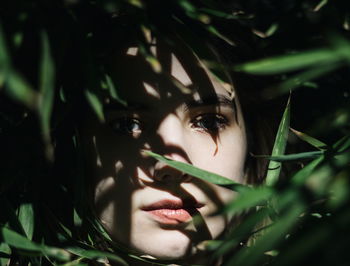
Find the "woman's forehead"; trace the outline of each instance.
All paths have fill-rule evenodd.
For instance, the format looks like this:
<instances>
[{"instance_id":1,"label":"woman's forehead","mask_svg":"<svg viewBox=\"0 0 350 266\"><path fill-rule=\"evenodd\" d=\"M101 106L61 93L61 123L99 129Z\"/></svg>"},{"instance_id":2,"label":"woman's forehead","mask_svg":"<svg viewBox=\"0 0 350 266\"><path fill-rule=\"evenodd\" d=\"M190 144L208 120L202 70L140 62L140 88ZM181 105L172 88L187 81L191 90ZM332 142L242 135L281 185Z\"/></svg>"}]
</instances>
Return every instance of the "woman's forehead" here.
<instances>
[{"instance_id":1,"label":"woman's forehead","mask_svg":"<svg viewBox=\"0 0 350 266\"><path fill-rule=\"evenodd\" d=\"M147 100L149 98L155 100L163 100L167 99L180 100L184 98L189 99L193 98L196 99L212 97L218 94L232 98L231 88L227 89L202 63L191 51L184 49L170 49L161 45L153 45L149 48L154 57L160 64L162 68L161 72L157 73L141 52L139 48L135 46L126 47L118 56L114 58L112 63L111 74L116 83L121 96L127 101L133 99ZM182 92L180 87L188 88L187 93Z\"/></svg>"}]
</instances>

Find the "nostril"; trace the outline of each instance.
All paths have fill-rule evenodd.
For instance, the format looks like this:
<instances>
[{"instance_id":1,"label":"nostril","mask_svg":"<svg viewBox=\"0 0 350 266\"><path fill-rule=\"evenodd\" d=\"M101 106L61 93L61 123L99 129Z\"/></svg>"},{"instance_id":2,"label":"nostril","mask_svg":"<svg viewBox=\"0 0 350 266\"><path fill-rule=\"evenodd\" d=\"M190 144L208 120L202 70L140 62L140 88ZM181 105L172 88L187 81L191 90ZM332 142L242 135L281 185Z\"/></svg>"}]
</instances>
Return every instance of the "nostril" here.
<instances>
[{"instance_id":1,"label":"nostril","mask_svg":"<svg viewBox=\"0 0 350 266\"><path fill-rule=\"evenodd\" d=\"M171 175L167 174L165 175L163 175L162 179L161 177L161 181L166 182L168 182L172 180L173 178L172 179Z\"/></svg>"},{"instance_id":2,"label":"nostril","mask_svg":"<svg viewBox=\"0 0 350 266\"><path fill-rule=\"evenodd\" d=\"M185 174L182 176L183 182L189 182L192 178L190 175L186 174Z\"/></svg>"}]
</instances>

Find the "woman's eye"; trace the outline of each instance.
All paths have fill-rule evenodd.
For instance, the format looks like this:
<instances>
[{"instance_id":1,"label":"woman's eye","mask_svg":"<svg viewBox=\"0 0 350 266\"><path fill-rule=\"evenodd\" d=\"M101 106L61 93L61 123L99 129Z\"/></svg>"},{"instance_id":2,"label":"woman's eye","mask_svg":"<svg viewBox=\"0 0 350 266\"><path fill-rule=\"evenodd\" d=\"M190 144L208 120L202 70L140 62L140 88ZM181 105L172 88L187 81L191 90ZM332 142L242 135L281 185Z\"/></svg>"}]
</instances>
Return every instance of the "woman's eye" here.
<instances>
[{"instance_id":1,"label":"woman's eye","mask_svg":"<svg viewBox=\"0 0 350 266\"><path fill-rule=\"evenodd\" d=\"M141 123L138 119L126 117L122 117L124 118L119 118L114 120L110 122L110 125L115 132L122 134L136 134L141 133L142 129Z\"/></svg>"},{"instance_id":2,"label":"woman's eye","mask_svg":"<svg viewBox=\"0 0 350 266\"><path fill-rule=\"evenodd\" d=\"M228 124L228 120L224 116L217 114L204 114L196 117L191 121L191 127L195 129L202 130L208 132L217 132L220 130L225 128Z\"/></svg>"}]
</instances>

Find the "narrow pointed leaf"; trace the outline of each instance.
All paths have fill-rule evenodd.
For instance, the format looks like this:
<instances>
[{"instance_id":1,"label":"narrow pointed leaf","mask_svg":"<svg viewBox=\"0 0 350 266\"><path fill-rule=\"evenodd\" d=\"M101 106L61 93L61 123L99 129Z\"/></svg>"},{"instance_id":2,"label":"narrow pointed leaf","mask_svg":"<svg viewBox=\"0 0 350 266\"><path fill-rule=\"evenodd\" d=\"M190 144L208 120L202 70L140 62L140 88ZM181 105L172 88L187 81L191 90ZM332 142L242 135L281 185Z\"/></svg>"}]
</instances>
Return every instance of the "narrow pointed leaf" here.
<instances>
[{"instance_id":1,"label":"narrow pointed leaf","mask_svg":"<svg viewBox=\"0 0 350 266\"><path fill-rule=\"evenodd\" d=\"M254 157L260 158L264 158L268 159L272 161L278 162L291 161L299 160L312 159L316 158L324 154L324 152L322 151L313 151L311 152L305 152L293 154L284 155L276 156L256 156Z\"/></svg>"},{"instance_id":2,"label":"narrow pointed leaf","mask_svg":"<svg viewBox=\"0 0 350 266\"><path fill-rule=\"evenodd\" d=\"M120 103L125 106L127 105L127 102L125 100L121 99L119 95L118 94L117 90L114 85L113 81L110 76L106 74L105 77L106 77L106 81L107 87L112 98L116 100Z\"/></svg>"},{"instance_id":3,"label":"narrow pointed leaf","mask_svg":"<svg viewBox=\"0 0 350 266\"><path fill-rule=\"evenodd\" d=\"M245 249L240 250L228 263L227 265L260 265L260 260L265 256L264 253L271 250L275 249L278 244L282 241L288 232L298 221L297 219L304 209L303 205L301 204L294 203L286 213L276 222L271 226L267 232L258 239L255 245L249 248L249 250Z\"/></svg>"},{"instance_id":4,"label":"narrow pointed leaf","mask_svg":"<svg viewBox=\"0 0 350 266\"><path fill-rule=\"evenodd\" d=\"M240 212L264 203L266 201L273 195L274 191L269 187L259 187L247 191L242 193L224 208L223 212L231 213L235 213Z\"/></svg>"},{"instance_id":5,"label":"narrow pointed leaf","mask_svg":"<svg viewBox=\"0 0 350 266\"><path fill-rule=\"evenodd\" d=\"M296 173L292 178L292 183L298 186L303 185L304 183L311 174L315 169L315 168L319 166L324 159L324 156L321 156L316 159L312 161L303 168Z\"/></svg>"},{"instance_id":6,"label":"narrow pointed leaf","mask_svg":"<svg viewBox=\"0 0 350 266\"><path fill-rule=\"evenodd\" d=\"M86 99L87 97L88 102L95 113L100 121L103 122L105 121L104 116L103 109L103 105L97 96L93 92L86 90L85 93Z\"/></svg>"},{"instance_id":7,"label":"narrow pointed leaf","mask_svg":"<svg viewBox=\"0 0 350 266\"><path fill-rule=\"evenodd\" d=\"M14 100L22 104L30 109L34 110L38 109L39 95L32 87L23 77L13 70L10 70L10 71L5 81L5 93Z\"/></svg>"},{"instance_id":8,"label":"narrow pointed leaf","mask_svg":"<svg viewBox=\"0 0 350 266\"><path fill-rule=\"evenodd\" d=\"M319 148L317 149L323 150L327 148L327 144L323 143L323 142L312 137L304 133L291 128L290 128L293 133L299 137L299 138L308 143L314 147Z\"/></svg>"},{"instance_id":9,"label":"narrow pointed leaf","mask_svg":"<svg viewBox=\"0 0 350 266\"><path fill-rule=\"evenodd\" d=\"M18 218L27 237L31 240L33 236L34 228L34 212L32 204L28 203L25 203L20 206L19 211Z\"/></svg>"},{"instance_id":10,"label":"narrow pointed leaf","mask_svg":"<svg viewBox=\"0 0 350 266\"><path fill-rule=\"evenodd\" d=\"M107 258L114 261L114 262L118 262L118 265L128 265L126 261L125 261L120 257L114 254L109 253L97 250L86 250L81 248L75 247L70 247L66 249L72 253L81 257L90 259Z\"/></svg>"},{"instance_id":11,"label":"narrow pointed leaf","mask_svg":"<svg viewBox=\"0 0 350 266\"><path fill-rule=\"evenodd\" d=\"M289 98L278 129L273 148L272 152L272 156L279 156L284 154L287 142L288 137L288 133L290 121L290 98ZM281 168L281 162L271 161L270 161L266 178L266 184L270 186L275 184L278 180L280 174Z\"/></svg>"},{"instance_id":12,"label":"narrow pointed leaf","mask_svg":"<svg viewBox=\"0 0 350 266\"><path fill-rule=\"evenodd\" d=\"M40 68L40 74L39 78L40 82L40 87L41 99L39 111L41 126L44 142L46 146L46 153L49 159L52 159L53 153L51 141L50 130L50 123L54 97L54 68L53 59L51 55L48 37L45 33L42 33L42 54Z\"/></svg>"},{"instance_id":13,"label":"narrow pointed leaf","mask_svg":"<svg viewBox=\"0 0 350 266\"><path fill-rule=\"evenodd\" d=\"M1 24L0 25L0 88L2 87L6 78L11 67L10 59L9 55L5 41L5 36L4 36Z\"/></svg>"},{"instance_id":14,"label":"narrow pointed leaf","mask_svg":"<svg viewBox=\"0 0 350 266\"><path fill-rule=\"evenodd\" d=\"M4 242L10 246L27 251L35 252L49 256L60 260L65 261L69 260L70 256L68 252L62 249L47 246L33 242L21 235L5 227L0 227L0 236L3 241Z\"/></svg>"},{"instance_id":15,"label":"narrow pointed leaf","mask_svg":"<svg viewBox=\"0 0 350 266\"><path fill-rule=\"evenodd\" d=\"M233 185L236 189L246 187L232 180L217 174L201 169L189 164L169 159L161 155L154 153L150 151L144 151L146 154L160 161L165 163L170 166L178 170L193 176L214 184L227 186L228 185Z\"/></svg>"},{"instance_id":16,"label":"narrow pointed leaf","mask_svg":"<svg viewBox=\"0 0 350 266\"><path fill-rule=\"evenodd\" d=\"M343 59L342 55L331 49L318 49L315 50L280 56L264 59L258 60L253 62L249 62L235 67L236 70L254 74L259 74L263 75L270 74L276 74L288 72L293 71L320 64L332 64L338 62Z\"/></svg>"}]
</instances>

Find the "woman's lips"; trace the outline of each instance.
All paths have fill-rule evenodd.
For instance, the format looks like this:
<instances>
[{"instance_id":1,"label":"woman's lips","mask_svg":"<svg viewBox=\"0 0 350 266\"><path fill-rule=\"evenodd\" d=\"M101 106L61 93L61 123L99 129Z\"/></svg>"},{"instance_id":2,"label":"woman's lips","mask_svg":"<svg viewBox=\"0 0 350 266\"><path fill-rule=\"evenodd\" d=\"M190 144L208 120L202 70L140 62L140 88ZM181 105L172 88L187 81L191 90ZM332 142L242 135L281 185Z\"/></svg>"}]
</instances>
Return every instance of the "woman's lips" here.
<instances>
[{"instance_id":1,"label":"woman's lips","mask_svg":"<svg viewBox=\"0 0 350 266\"><path fill-rule=\"evenodd\" d=\"M157 202L156 202L142 208L141 209L152 215L153 218L158 222L168 225L175 225L187 222L192 219L192 215L196 213L199 208L203 207L203 205L193 200L162 200Z\"/></svg>"}]
</instances>

